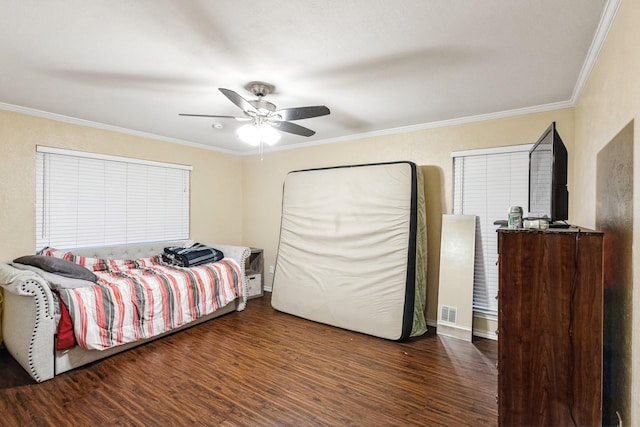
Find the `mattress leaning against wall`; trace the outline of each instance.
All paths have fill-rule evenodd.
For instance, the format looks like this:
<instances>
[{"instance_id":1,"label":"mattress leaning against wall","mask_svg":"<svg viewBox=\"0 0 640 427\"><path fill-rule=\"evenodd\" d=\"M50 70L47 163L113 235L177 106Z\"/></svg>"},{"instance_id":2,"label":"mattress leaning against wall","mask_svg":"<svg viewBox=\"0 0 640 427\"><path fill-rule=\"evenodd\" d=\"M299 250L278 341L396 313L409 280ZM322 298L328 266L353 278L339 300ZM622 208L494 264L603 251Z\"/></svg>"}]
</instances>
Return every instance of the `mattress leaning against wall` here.
<instances>
[{"instance_id":1,"label":"mattress leaning against wall","mask_svg":"<svg viewBox=\"0 0 640 427\"><path fill-rule=\"evenodd\" d=\"M426 219L421 171L409 161L325 168L290 172L284 181L280 238L273 284L272 306L277 310L314 321L392 340L401 340L426 333L424 309L426 297L425 257L426 245Z\"/></svg>"}]
</instances>

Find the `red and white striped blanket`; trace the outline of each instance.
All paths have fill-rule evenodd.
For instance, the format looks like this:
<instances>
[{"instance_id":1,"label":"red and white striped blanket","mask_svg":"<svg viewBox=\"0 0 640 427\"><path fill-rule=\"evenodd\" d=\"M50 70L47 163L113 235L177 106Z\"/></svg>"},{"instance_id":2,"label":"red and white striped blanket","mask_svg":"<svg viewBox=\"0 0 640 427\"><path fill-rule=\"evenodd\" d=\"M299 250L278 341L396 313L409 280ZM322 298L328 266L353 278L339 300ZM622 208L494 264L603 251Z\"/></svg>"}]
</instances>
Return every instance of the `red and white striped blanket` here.
<instances>
[{"instance_id":1,"label":"red and white striped blanket","mask_svg":"<svg viewBox=\"0 0 640 427\"><path fill-rule=\"evenodd\" d=\"M60 290L60 295L69 310L77 342L83 348L100 350L154 336L189 323L202 316L209 314L243 296L243 290L240 267L234 260L227 258L217 262L189 268L183 268L162 264L161 257L156 257L133 260L95 260L79 256L72 260L93 270L98 277L98 284L94 286Z\"/></svg>"}]
</instances>

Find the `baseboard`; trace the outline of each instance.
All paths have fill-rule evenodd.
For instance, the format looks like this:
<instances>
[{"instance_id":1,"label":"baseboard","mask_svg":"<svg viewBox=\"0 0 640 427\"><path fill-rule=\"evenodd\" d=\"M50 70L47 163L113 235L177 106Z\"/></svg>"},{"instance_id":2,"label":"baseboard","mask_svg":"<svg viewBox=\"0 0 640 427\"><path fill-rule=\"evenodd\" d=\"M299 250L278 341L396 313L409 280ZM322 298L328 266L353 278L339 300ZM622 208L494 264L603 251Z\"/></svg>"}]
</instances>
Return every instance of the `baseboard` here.
<instances>
[{"instance_id":1,"label":"baseboard","mask_svg":"<svg viewBox=\"0 0 640 427\"><path fill-rule=\"evenodd\" d=\"M472 331L470 328L466 328L453 325L447 325L440 322L437 326L437 334L451 337L463 340L470 342L472 339Z\"/></svg>"},{"instance_id":2,"label":"baseboard","mask_svg":"<svg viewBox=\"0 0 640 427\"><path fill-rule=\"evenodd\" d=\"M474 329L473 331L473 335L479 337L493 340L497 341L498 339L498 335L494 332L487 331Z\"/></svg>"},{"instance_id":3,"label":"baseboard","mask_svg":"<svg viewBox=\"0 0 640 427\"><path fill-rule=\"evenodd\" d=\"M472 336L481 338L490 339L496 341L498 340L498 336L495 331L491 331L480 329L474 328L472 332ZM433 328L438 329L437 321L432 319L427 319L426 322L429 327Z\"/></svg>"}]
</instances>

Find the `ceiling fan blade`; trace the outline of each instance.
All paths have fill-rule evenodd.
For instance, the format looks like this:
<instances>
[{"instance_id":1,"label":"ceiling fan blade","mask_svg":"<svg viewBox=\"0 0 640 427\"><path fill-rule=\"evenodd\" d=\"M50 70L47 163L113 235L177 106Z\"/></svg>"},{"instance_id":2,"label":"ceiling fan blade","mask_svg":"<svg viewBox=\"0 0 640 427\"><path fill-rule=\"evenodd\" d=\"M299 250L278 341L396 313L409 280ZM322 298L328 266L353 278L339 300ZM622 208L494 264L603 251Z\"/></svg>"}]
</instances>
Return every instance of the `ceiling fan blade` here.
<instances>
[{"instance_id":1,"label":"ceiling fan blade","mask_svg":"<svg viewBox=\"0 0 640 427\"><path fill-rule=\"evenodd\" d=\"M273 126L281 131L294 134L308 137L314 135L315 131L299 125L289 122L284 121L280 122L268 122Z\"/></svg>"},{"instance_id":2,"label":"ceiling fan blade","mask_svg":"<svg viewBox=\"0 0 640 427\"><path fill-rule=\"evenodd\" d=\"M191 114L179 113L179 116L201 117L218 118L227 118L239 120L244 119L237 117L233 116L217 115L211 115L195 114Z\"/></svg>"},{"instance_id":3,"label":"ceiling fan blade","mask_svg":"<svg viewBox=\"0 0 640 427\"><path fill-rule=\"evenodd\" d=\"M256 108L252 105L246 100L234 91L227 89L223 88L219 88L219 91L223 93L228 99L244 111L257 112Z\"/></svg>"},{"instance_id":4,"label":"ceiling fan blade","mask_svg":"<svg viewBox=\"0 0 640 427\"><path fill-rule=\"evenodd\" d=\"M283 121L299 120L309 118L321 116L330 114L329 108L325 106L309 106L307 107L289 108L278 110L274 113L281 116Z\"/></svg>"}]
</instances>

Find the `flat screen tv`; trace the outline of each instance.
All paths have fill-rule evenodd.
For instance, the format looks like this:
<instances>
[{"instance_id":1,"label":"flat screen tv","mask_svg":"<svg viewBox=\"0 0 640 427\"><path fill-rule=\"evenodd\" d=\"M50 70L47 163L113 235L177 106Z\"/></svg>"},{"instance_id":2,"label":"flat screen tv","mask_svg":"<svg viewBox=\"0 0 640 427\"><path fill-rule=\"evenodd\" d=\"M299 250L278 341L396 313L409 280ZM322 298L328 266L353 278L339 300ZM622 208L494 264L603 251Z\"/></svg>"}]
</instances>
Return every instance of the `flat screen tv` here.
<instances>
[{"instance_id":1,"label":"flat screen tv","mask_svg":"<svg viewBox=\"0 0 640 427\"><path fill-rule=\"evenodd\" d=\"M556 129L556 125L554 121L537 141L529 153L529 197L528 206L529 210L528 217L532 219L539 219L544 218L548 219L551 225L560 221L566 221L568 217L567 163L567 151L561 138Z\"/></svg>"}]
</instances>

